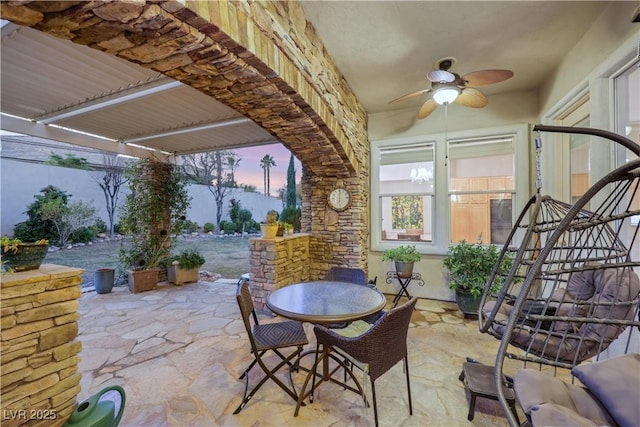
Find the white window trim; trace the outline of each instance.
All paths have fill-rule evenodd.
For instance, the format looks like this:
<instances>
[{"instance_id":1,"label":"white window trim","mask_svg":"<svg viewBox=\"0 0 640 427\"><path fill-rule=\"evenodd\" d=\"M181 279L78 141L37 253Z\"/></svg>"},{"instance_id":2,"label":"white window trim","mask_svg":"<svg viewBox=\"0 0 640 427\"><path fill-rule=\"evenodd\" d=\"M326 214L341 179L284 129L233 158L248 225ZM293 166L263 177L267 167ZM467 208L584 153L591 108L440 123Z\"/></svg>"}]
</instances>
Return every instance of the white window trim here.
<instances>
[{"instance_id":1,"label":"white window trim","mask_svg":"<svg viewBox=\"0 0 640 427\"><path fill-rule=\"evenodd\" d=\"M383 241L380 214L380 188L379 183L380 163L380 149L400 145L408 146L429 143L435 143L434 152L434 174L435 188L433 220L434 221L432 242L412 242L421 254L445 255L448 251L450 238L450 210L448 180L448 167L445 166L446 154L444 133L377 140L371 141L370 169L370 217L371 221L370 246L372 251L382 251L408 243L404 241L396 242ZM513 209L513 216L514 222L534 192L530 183L529 162L531 142L531 126L527 124L450 132L447 135L447 139L451 140L498 137L506 135L512 135L514 139L515 159L514 169L515 191Z\"/></svg>"}]
</instances>

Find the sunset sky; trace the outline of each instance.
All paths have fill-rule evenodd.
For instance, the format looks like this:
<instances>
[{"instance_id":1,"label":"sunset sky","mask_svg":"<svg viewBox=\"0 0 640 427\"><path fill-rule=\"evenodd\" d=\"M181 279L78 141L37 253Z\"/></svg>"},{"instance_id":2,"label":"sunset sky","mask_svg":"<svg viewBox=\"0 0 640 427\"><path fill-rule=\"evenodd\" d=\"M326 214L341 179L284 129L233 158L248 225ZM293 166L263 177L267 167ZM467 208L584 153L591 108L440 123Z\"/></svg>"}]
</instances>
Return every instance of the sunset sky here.
<instances>
[{"instance_id":1,"label":"sunset sky","mask_svg":"<svg viewBox=\"0 0 640 427\"><path fill-rule=\"evenodd\" d=\"M260 165L260 160L267 154L271 155L274 159L276 165L270 169L270 192L272 196L276 195L279 188L286 186L287 172L291 152L286 147L281 144L272 144L247 148L241 148L230 150L237 154L241 159L235 174L238 184L243 184L254 185L259 193L263 193L264 185L264 179L263 170ZM301 165L299 161L294 158L296 173L296 182L300 182L301 176Z\"/></svg>"}]
</instances>

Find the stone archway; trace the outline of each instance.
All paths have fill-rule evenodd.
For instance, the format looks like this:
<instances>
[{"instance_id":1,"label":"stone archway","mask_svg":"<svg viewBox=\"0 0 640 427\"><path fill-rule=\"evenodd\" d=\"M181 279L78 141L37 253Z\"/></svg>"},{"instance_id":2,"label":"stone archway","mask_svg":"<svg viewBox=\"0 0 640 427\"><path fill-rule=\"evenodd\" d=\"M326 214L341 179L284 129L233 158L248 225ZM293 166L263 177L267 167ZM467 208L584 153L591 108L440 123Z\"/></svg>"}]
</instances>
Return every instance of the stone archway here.
<instances>
[{"instance_id":1,"label":"stone archway","mask_svg":"<svg viewBox=\"0 0 640 427\"><path fill-rule=\"evenodd\" d=\"M310 278L320 277L329 266L339 264L366 268L368 225L369 148L366 131L366 114L330 57L326 55L322 43L297 2L250 2L246 1L186 2L169 1L93 2L69 1L35 1L23 3L1 3L2 18L97 49L155 70L195 88L249 117L285 144L303 164L303 231L311 233L310 252ZM354 196L351 206L346 212L337 213L327 208L326 196L336 185L348 188Z\"/></svg>"}]
</instances>

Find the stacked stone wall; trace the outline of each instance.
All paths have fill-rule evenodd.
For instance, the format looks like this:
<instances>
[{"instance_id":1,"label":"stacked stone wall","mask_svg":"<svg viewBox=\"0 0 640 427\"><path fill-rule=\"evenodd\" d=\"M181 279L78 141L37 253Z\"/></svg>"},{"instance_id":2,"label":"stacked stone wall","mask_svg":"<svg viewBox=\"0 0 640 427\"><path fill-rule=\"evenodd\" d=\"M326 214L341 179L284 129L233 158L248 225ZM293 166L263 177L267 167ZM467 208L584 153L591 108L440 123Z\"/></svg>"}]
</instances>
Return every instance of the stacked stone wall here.
<instances>
[{"instance_id":1,"label":"stacked stone wall","mask_svg":"<svg viewBox=\"0 0 640 427\"><path fill-rule=\"evenodd\" d=\"M61 426L73 412L80 389L81 375L78 371L79 355L81 344L76 338L78 333L78 300L81 294L82 269L45 264L38 270L9 274L4 274L0 277L1 349L0 363L2 367L0 379L1 391L1 425L8 426L28 425Z\"/></svg>"},{"instance_id":2,"label":"stacked stone wall","mask_svg":"<svg viewBox=\"0 0 640 427\"><path fill-rule=\"evenodd\" d=\"M266 298L270 292L288 284L308 281L310 269L310 234L296 234L291 236L279 237L272 239L264 239L258 238L250 239L250 246L251 254L250 287L255 307L260 310L264 308Z\"/></svg>"}]
</instances>

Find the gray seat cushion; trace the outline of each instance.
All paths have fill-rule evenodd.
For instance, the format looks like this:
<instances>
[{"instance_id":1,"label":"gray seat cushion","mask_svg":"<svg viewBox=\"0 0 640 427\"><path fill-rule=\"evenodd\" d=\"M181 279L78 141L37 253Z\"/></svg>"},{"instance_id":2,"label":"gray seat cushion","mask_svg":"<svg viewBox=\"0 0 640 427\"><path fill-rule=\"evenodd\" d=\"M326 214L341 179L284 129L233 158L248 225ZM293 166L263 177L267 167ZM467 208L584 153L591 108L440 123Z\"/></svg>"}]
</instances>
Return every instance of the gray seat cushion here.
<instances>
[{"instance_id":1,"label":"gray seat cushion","mask_svg":"<svg viewBox=\"0 0 640 427\"><path fill-rule=\"evenodd\" d=\"M602 403L593 397L586 388L576 385L566 383L549 373L531 369L521 369L514 377L514 388L518 402L534 426L574 426L593 425L608 426L615 425L614 420Z\"/></svg>"},{"instance_id":2,"label":"gray seat cushion","mask_svg":"<svg viewBox=\"0 0 640 427\"><path fill-rule=\"evenodd\" d=\"M573 368L572 372L607 409L618 425L622 427L637 427L640 422L640 354L630 353L623 356L585 364Z\"/></svg>"}]
</instances>

